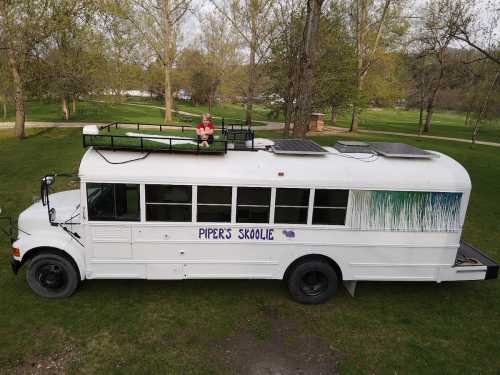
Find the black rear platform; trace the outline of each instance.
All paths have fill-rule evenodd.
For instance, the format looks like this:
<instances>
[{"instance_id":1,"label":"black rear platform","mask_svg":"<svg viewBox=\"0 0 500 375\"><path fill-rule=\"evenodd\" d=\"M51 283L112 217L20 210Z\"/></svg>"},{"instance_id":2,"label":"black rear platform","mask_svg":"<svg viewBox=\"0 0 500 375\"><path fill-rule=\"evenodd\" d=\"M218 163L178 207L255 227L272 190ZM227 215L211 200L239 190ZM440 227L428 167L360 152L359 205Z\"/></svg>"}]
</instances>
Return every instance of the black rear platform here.
<instances>
[{"instance_id":1,"label":"black rear platform","mask_svg":"<svg viewBox=\"0 0 500 375\"><path fill-rule=\"evenodd\" d=\"M461 240L459 250L458 248L455 264L456 267L467 266L486 266L487 268L485 279L494 279L498 277L499 264L480 250L465 242Z\"/></svg>"}]
</instances>

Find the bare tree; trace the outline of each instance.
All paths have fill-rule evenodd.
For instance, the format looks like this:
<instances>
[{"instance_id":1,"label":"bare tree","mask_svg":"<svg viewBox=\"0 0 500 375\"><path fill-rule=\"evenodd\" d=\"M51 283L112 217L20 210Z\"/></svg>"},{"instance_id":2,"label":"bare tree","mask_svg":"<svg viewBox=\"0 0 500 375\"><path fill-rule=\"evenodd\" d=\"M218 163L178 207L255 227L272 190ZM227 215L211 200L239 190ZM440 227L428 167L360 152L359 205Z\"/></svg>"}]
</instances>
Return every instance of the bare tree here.
<instances>
[{"instance_id":1,"label":"bare tree","mask_svg":"<svg viewBox=\"0 0 500 375\"><path fill-rule=\"evenodd\" d=\"M363 90L364 80L375 59L378 47L380 42L391 4L391 0L384 0L380 8L375 11L375 17L379 16L375 23L370 22L370 9L374 4L372 0L354 0L353 20L354 27L357 63L356 86L356 92L351 121L350 131L354 132L357 131L359 124L359 113ZM374 36L369 36L371 32Z\"/></svg>"},{"instance_id":2,"label":"bare tree","mask_svg":"<svg viewBox=\"0 0 500 375\"><path fill-rule=\"evenodd\" d=\"M191 0L129 0L129 6L125 14L126 19L132 23L141 36L143 40L153 52L156 59L162 63L164 70L164 81L165 123L172 122L172 104L171 71L175 55L177 28L179 23L190 7Z\"/></svg>"},{"instance_id":3,"label":"bare tree","mask_svg":"<svg viewBox=\"0 0 500 375\"><path fill-rule=\"evenodd\" d=\"M500 10L497 2L491 0L484 2L478 2L474 0L455 0L454 5L454 11L456 14L448 19L448 28L453 38L458 41L463 42L470 47L477 51L491 61L500 65L500 57L499 50L500 44L497 33L498 25L500 18Z\"/></svg>"},{"instance_id":4,"label":"bare tree","mask_svg":"<svg viewBox=\"0 0 500 375\"><path fill-rule=\"evenodd\" d=\"M484 119L484 117L488 109L490 98L499 80L500 75L500 71L496 71L496 72L493 78L490 82L487 89L481 104L480 109L475 120L472 136L472 143L475 144L478 134L479 134L480 126Z\"/></svg>"},{"instance_id":5,"label":"bare tree","mask_svg":"<svg viewBox=\"0 0 500 375\"><path fill-rule=\"evenodd\" d=\"M252 121L252 114L256 85L260 78L261 74L258 69L268 55L271 41L276 29L276 24L272 18L275 1L271 0L245 0L241 1L235 0L210 0L211 4L229 21L236 32L241 36L249 50L248 67L248 80L246 92L246 122L249 126Z\"/></svg>"},{"instance_id":6,"label":"bare tree","mask_svg":"<svg viewBox=\"0 0 500 375\"><path fill-rule=\"evenodd\" d=\"M464 2L453 0L437 0L439 1L429 2L423 10L423 16L420 28L420 33L418 40L422 46L420 53L420 58L426 56L431 59L433 66L432 72L427 72L427 74L432 74L425 101L426 111L425 123L420 126L419 133L430 132L435 102L438 94L443 85L446 72L448 65L448 49L453 39L453 35L456 31L457 23L463 7Z\"/></svg>"},{"instance_id":7,"label":"bare tree","mask_svg":"<svg viewBox=\"0 0 500 375\"><path fill-rule=\"evenodd\" d=\"M294 137L304 138L307 132L311 114L312 102L313 69L316 62L321 10L324 0L308 0L307 5L307 13L303 36L303 40L300 54L297 74L296 95L296 101L293 133Z\"/></svg>"}]
</instances>

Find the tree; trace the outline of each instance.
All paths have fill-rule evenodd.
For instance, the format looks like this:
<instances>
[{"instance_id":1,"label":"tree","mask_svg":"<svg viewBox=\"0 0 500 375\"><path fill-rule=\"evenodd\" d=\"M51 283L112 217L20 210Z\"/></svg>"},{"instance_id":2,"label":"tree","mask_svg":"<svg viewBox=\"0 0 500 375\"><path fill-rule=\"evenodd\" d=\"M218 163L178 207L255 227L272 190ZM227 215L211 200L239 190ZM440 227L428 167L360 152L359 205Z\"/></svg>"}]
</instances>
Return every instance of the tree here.
<instances>
[{"instance_id":1,"label":"tree","mask_svg":"<svg viewBox=\"0 0 500 375\"><path fill-rule=\"evenodd\" d=\"M435 102L439 91L442 87L448 65L448 49L451 42L454 31L449 27L454 27L455 20L458 16L457 10L461 5L453 0L441 0L434 2L429 2L423 11L423 15L420 32L418 39L422 46L421 57L426 56L431 59L432 69L430 73L434 73L432 80L428 88L429 92L425 96L426 116L424 126L419 129L419 133L430 131Z\"/></svg>"},{"instance_id":2,"label":"tree","mask_svg":"<svg viewBox=\"0 0 500 375\"><path fill-rule=\"evenodd\" d=\"M478 2L474 0L455 0L454 5L455 16L448 18L448 22L447 29L451 32L451 36L456 40L464 43L481 54L481 55L500 66L500 44L497 33L500 16L498 5L494 1Z\"/></svg>"},{"instance_id":3,"label":"tree","mask_svg":"<svg viewBox=\"0 0 500 375\"><path fill-rule=\"evenodd\" d=\"M211 69L212 65L207 55L201 50L194 48L187 48L182 51L177 60L175 72L175 76L178 81L179 86L188 90L195 104L209 104L209 112L211 110L217 88L220 83L220 78L215 70Z\"/></svg>"},{"instance_id":4,"label":"tree","mask_svg":"<svg viewBox=\"0 0 500 375\"><path fill-rule=\"evenodd\" d=\"M304 138L307 132L310 119L312 104L313 74L313 70L316 63L321 13L321 8L323 4L323 0L308 0L307 5L307 11L302 43L301 48L297 73L296 94L296 102L294 114L294 124L293 133L294 137Z\"/></svg>"},{"instance_id":5,"label":"tree","mask_svg":"<svg viewBox=\"0 0 500 375\"><path fill-rule=\"evenodd\" d=\"M230 22L233 29L240 35L249 51L248 64L248 79L246 93L246 122L249 126L252 121L252 112L256 86L261 77L259 67L268 56L271 41L276 28L276 24L272 18L275 1L271 0L246 0L242 1L234 0L224 0L220 2L216 0L210 0L216 9Z\"/></svg>"},{"instance_id":6,"label":"tree","mask_svg":"<svg viewBox=\"0 0 500 375\"><path fill-rule=\"evenodd\" d=\"M315 69L315 75L313 101L314 105L319 109L330 109L332 125L336 126L338 112L347 109L352 102L355 89L356 64L354 49L349 39L347 14L344 3L334 1L326 8L320 29L321 32L319 40L319 56L317 65Z\"/></svg>"},{"instance_id":7,"label":"tree","mask_svg":"<svg viewBox=\"0 0 500 375\"><path fill-rule=\"evenodd\" d=\"M12 79L14 88L16 116L15 117L15 135L20 139L25 138L25 87L27 80L26 78L29 67L30 60L37 47L50 35L53 26L49 10L53 1L37 0L14 1L12 0L0 0L0 48L5 50Z\"/></svg>"},{"instance_id":8,"label":"tree","mask_svg":"<svg viewBox=\"0 0 500 375\"><path fill-rule=\"evenodd\" d=\"M275 114L283 113L285 121L283 133L285 137L289 136L290 129L294 111L294 103L296 99L295 89L297 68L305 19L305 8L301 2L291 1L285 1L279 3L275 10L275 19L277 27L276 32L276 36L272 41L270 47L270 58L266 65L266 69L270 79L270 85L268 88L268 95L271 99Z\"/></svg>"},{"instance_id":9,"label":"tree","mask_svg":"<svg viewBox=\"0 0 500 375\"><path fill-rule=\"evenodd\" d=\"M172 99L171 76L172 66L175 58L176 44L177 28L184 15L188 11L191 1L189 0L129 0L128 6L123 14L125 18L133 25L140 35L142 40L151 50L155 56L156 60L162 63L164 74L164 81L165 123L172 122Z\"/></svg>"},{"instance_id":10,"label":"tree","mask_svg":"<svg viewBox=\"0 0 500 375\"><path fill-rule=\"evenodd\" d=\"M51 95L57 95L61 100L64 117L67 121L71 114L76 112L77 100L80 95L86 94L95 89L101 79L99 72L105 64L102 49L104 42L100 36L95 30L95 23L99 9L90 1L60 0L57 7L53 11L54 30L47 43L47 49L45 58L46 70L46 76L49 82L48 87ZM73 102L70 109L69 101Z\"/></svg>"},{"instance_id":11,"label":"tree","mask_svg":"<svg viewBox=\"0 0 500 375\"><path fill-rule=\"evenodd\" d=\"M241 43L241 39L227 23L225 17L218 12L214 12L201 18L201 26L203 30L200 40L200 49L204 57L202 61L207 76L210 77L210 88L208 97L209 111L212 111L212 106L217 99L217 95L221 98L233 96L236 91L240 92L241 82L238 68L242 65L242 55L240 49Z\"/></svg>"},{"instance_id":12,"label":"tree","mask_svg":"<svg viewBox=\"0 0 500 375\"><path fill-rule=\"evenodd\" d=\"M354 132L357 131L359 124L359 113L362 106L364 82L365 78L375 59L388 17L390 13L391 0L384 0L382 4L378 7L376 2L372 0L354 0L353 5L354 8L352 12L353 18L353 28L355 36L356 72L356 85L350 131Z\"/></svg>"}]
</instances>

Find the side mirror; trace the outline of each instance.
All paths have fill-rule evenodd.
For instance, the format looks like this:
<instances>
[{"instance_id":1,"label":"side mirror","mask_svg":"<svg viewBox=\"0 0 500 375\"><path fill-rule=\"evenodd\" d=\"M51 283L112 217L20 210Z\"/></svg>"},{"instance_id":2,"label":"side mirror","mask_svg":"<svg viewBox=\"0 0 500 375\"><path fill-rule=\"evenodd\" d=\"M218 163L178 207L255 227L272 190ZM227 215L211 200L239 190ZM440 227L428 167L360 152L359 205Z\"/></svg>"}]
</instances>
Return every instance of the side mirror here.
<instances>
[{"instance_id":1,"label":"side mirror","mask_svg":"<svg viewBox=\"0 0 500 375\"><path fill-rule=\"evenodd\" d=\"M41 181L41 200L44 207L48 204L49 186L53 184L55 181L55 176L53 175L48 175L44 177L43 177Z\"/></svg>"},{"instance_id":2,"label":"side mirror","mask_svg":"<svg viewBox=\"0 0 500 375\"><path fill-rule=\"evenodd\" d=\"M53 175L47 175L49 176L45 176L42 180L45 184L45 185L49 186L53 184L55 181L55 176Z\"/></svg>"}]
</instances>

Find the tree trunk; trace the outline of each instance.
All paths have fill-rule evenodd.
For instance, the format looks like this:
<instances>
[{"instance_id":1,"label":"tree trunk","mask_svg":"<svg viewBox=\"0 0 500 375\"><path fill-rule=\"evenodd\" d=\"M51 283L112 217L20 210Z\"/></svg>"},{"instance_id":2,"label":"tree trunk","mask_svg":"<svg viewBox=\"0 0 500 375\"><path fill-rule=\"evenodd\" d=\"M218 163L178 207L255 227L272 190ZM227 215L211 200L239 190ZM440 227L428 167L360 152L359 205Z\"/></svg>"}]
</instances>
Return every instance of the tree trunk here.
<instances>
[{"instance_id":1,"label":"tree trunk","mask_svg":"<svg viewBox=\"0 0 500 375\"><path fill-rule=\"evenodd\" d=\"M170 16L171 16L171 0L163 0L164 24L164 63L165 83L165 93L164 97L165 101L165 114L164 121L166 124L172 122L172 104L171 81L170 73L171 69L171 50L172 28Z\"/></svg>"},{"instance_id":2,"label":"tree trunk","mask_svg":"<svg viewBox=\"0 0 500 375\"><path fill-rule=\"evenodd\" d=\"M324 0L308 0L307 5L307 17L304 32L302 47L299 61L297 91L297 100L295 112L293 133L294 137L304 138L308 129L312 108L312 101L313 69L315 63L316 57L317 40L318 38L321 9Z\"/></svg>"},{"instance_id":3,"label":"tree trunk","mask_svg":"<svg viewBox=\"0 0 500 375\"><path fill-rule=\"evenodd\" d=\"M331 117L332 127L336 127L337 125L337 114L336 107L337 106L333 105L331 107Z\"/></svg>"},{"instance_id":4,"label":"tree trunk","mask_svg":"<svg viewBox=\"0 0 500 375\"><path fill-rule=\"evenodd\" d=\"M363 54L364 34L364 30L366 23L366 13L367 5L365 0L356 0L356 56L357 60L356 83L356 90L351 121L350 132L357 132L359 124L359 110L361 102L361 97L363 74L362 75L363 65Z\"/></svg>"},{"instance_id":5,"label":"tree trunk","mask_svg":"<svg viewBox=\"0 0 500 375\"><path fill-rule=\"evenodd\" d=\"M15 105L16 109L15 124L15 134L17 138L21 139L25 138L25 116L24 95L24 91L23 82L21 78L17 64L15 55L12 49L8 49L8 58L14 84L15 92Z\"/></svg>"},{"instance_id":6,"label":"tree trunk","mask_svg":"<svg viewBox=\"0 0 500 375\"><path fill-rule=\"evenodd\" d=\"M3 119L6 120L7 118L7 104L5 100L3 103Z\"/></svg>"},{"instance_id":7,"label":"tree trunk","mask_svg":"<svg viewBox=\"0 0 500 375\"><path fill-rule=\"evenodd\" d=\"M425 107L425 101L424 88L422 83L422 85L420 94L419 109L419 117L418 130L418 134L420 134L421 135L423 131L423 118Z\"/></svg>"},{"instance_id":8,"label":"tree trunk","mask_svg":"<svg viewBox=\"0 0 500 375\"><path fill-rule=\"evenodd\" d=\"M77 106L77 97L78 96L74 95L72 97L72 113L73 115L76 114Z\"/></svg>"},{"instance_id":9,"label":"tree trunk","mask_svg":"<svg viewBox=\"0 0 500 375\"><path fill-rule=\"evenodd\" d=\"M246 106L246 122L247 126L251 126L252 120L253 103L255 92L256 68L256 63L257 35L257 14L252 10L250 19L251 35L250 45L249 66L249 74L248 79L249 79L247 91Z\"/></svg>"},{"instance_id":10,"label":"tree trunk","mask_svg":"<svg viewBox=\"0 0 500 375\"><path fill-rule=\"evenodd\" d=\"M64 118L66 121L69 120L69 116L70 116L69 112L68 103L66 96L63 95L62 100L62 109L64 116Z\"/></svg>"},{"instance_id":11,"label":"tree trunk","mask_svg":"<svg viewBox=\"0 0 500 375\"><path fill-rule=\"evenodd\" d=\"M475 122L471 142L472 140L472 144L475 144L478 134L479 134L480 126L482 119L488 107L488 104L491 93L500 75L500 71L496 73L494 80L492 80L487 92L484 100Z\"/></svg>"},{"instance_id":12,"label":"tree trunk","mask_svg":"<svg viewBox=\"0 0 500 375\"><path fill-rule=\"evenodd\" d=\"M380 19L375 35L374 41L371 47L367 49L368 44L364 38L368 24L368 0L356 0L356 45L357 67L357 83L355 99L351 122L350 132L355 132L358 130L359 122L359 113L361 108L361 104L364 78L368 72L370 66L374 60L377 49L382 35L382 31L391 2L391 0L385 0ZM366 52L366 57L363 56Z\"/></svg>"},{"instance_id":13,"label":"tree trunk","mask_svg":"<svg viewBox=\"0 0 500 375\"><path fill-rule=\"evenodd\" d=\"M430 132L432 121L433 109L434 105L434 101L429 100L426 111L426 116L423 132L426 133Z\"/></svg>"},{"instance_id":14,"label":"tree trunk","mask_svg":"<svg viewBox=\"0 0 500 375\"><path fill-rule=\"evenodd\" d=\"M432 118L435 100L437 96L437 94L440 89L442 81L444 76L445 66L445 60L444 49L441 49L438 56L438 60L440 65L440 69L438 79L430 97L429 97L427 105L427 112L425 124L423 130L424 133L428 133L430 131L432 122Z\"/></svg>"},{"instance_id":15,"label":"tree trunk","mask_svg":"<svg viewBox=\"0 0 500 375\"><path fill-rule=\"evenodd\" d=\"M285 100L285 120L283 132L283 136L286 138L290 136L291 121L293 113L293 99L289 98Z\"/></svg>"},{"instance_id":16,"label":"tree trunk","mask_svg":"<svg viewBox=\"0 0 500 375\"><path fill-rule=\"evenodd\" d=\"M424 133L428 133L430 131L432 122L432 118L434 106L435 99L439 90L441 78L438 82L431 95L428 100L427 105L426 112L426 118L423 130Z\"/></svg>"}]
</instances>

